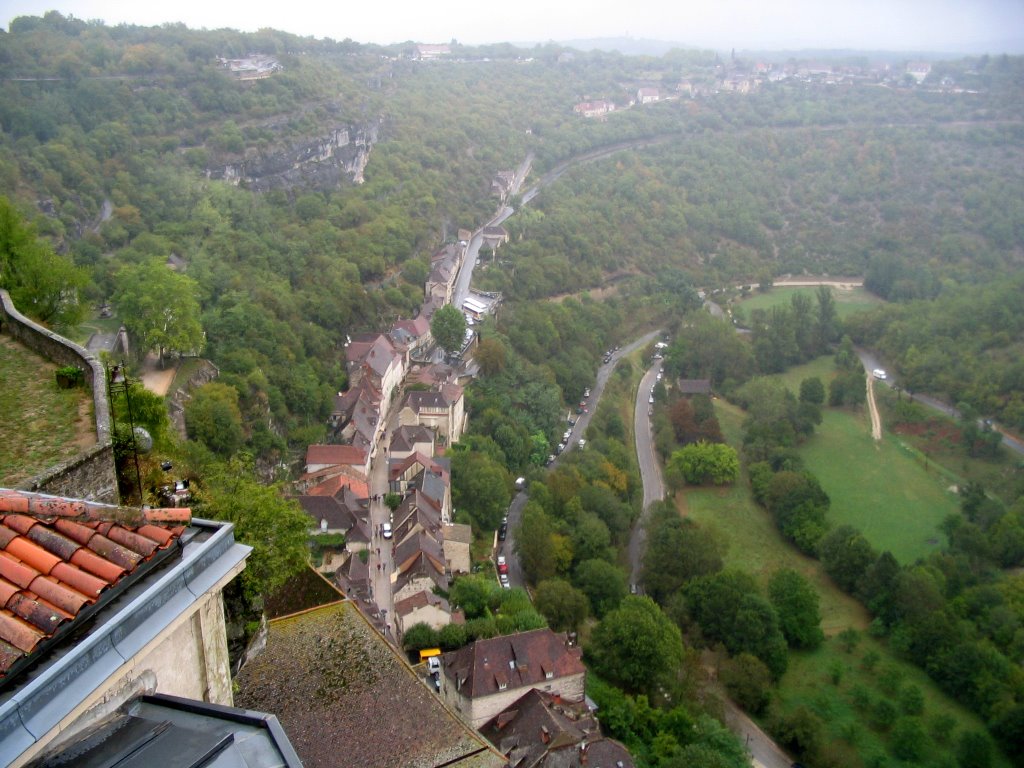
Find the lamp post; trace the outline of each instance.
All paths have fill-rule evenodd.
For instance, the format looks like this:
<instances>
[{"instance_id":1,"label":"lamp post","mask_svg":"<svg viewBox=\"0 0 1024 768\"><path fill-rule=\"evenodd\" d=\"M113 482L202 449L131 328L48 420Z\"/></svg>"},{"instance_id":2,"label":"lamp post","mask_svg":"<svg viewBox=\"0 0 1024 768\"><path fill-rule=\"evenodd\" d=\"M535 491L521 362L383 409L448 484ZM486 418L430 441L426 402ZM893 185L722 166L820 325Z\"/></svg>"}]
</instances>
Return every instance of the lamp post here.
<instances>
[{"instance_id":1,"label":"lamp post","mask_svg":"<svg viewBox=\"0 0 1024 768\"><path fill-rule=\"evenodd\" d=\"M141 475L138 458L138 448L136 440L135 427L130 394L130 382L125 372L125 366L123 362L118 365L114 365L109 372L109 387L111 402L111 415L116 435L116 409L113 402L115 387L119 387L123 390L125 399L131 438L131 448L133 457L140 505L143 501L143 491L141 481Z\"/></svg>"}]
</instances>

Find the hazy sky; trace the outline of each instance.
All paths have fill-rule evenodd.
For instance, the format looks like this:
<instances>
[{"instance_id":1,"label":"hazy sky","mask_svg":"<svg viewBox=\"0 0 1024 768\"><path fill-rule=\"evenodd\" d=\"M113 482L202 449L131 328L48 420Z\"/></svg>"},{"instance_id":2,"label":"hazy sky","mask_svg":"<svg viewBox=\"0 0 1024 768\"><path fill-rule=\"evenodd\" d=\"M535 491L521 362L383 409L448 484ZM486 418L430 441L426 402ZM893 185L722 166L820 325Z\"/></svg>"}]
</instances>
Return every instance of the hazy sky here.
<instances>
[{"instance_id":1,"label":"hazy sky","mask_svg":"<svg viewBox=\"0 0 1024 768\"><path fill-rule=\"evenodd\" d=\"M249 31L268 26L297 34L377 43L458 41L470 44L630 36L717 48L839 48L990 52L1024 52L1024 0L516 0L496 3L479 0L401 0L324 2L311 0L256 1L222 0L174 0L170 2L128 2L124 0L66 0L58 5L37 0L2 0L2 24L20 15L40 15L50 8L83 19L101 19L110 25L124 22L145 25L180 21L195 29L227 27Z\"/></svg>"}]
</instances>

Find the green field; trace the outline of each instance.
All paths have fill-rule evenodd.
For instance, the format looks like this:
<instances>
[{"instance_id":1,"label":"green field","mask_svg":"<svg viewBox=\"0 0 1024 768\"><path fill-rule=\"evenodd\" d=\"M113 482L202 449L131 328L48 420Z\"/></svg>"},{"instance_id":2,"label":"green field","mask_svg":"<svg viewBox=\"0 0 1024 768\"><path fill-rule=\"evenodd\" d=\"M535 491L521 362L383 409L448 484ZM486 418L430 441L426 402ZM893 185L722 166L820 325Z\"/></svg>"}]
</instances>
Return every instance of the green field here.
<instances>
[{"instance_id":1,"label":"green field","mask_svg":"<svg viewBox=\"0 0 1024 768\"><path fill-rule=\"evenodd\" d=\"M755 291L748 298L735 302L734 306L740 306L748 318L751 311L757 309L767 309L782 304L789 305L792 296L797 293L804 293L816 304L817 287L775 287L764 293ZM837 315L842 319L856 312L875 307L883 301L863 288L855 288L843 290L833 288L832 293L835 299Z\"/></svg>"},{"instance_id":2,"label":"green field","mask_svg":"<svg viewBox=\"0 0 1024 768\"><path fill-rule=\"evenodd\" d=\"M826 410L822 423L815 434L800 450L808 469L816 475L832 501L828 519L835 525L847 523L859 529L878 551L890 550L900 563L906 564L940 549L945 541L938 527L945 517L959 510L958 496L950 490L947 476L930 465L926 468L902 447L899 438L887 433L878 443L872 440L866 412Z\"/></svg>"},{"instance_id":3,"label":"green field","mask_svg":"<svg viewBox=\"0 0 1024 768\"><path fill-rule=\"evenodd\" d=\"M920 690L925 704L919 717L927 735L919 765L934 765L942 755L952 753L956 738L964 731L985 731L981 721L942 693L921 670L900 660L886 645L865 633L870 617L861 604L838 589L824 573L818 561L800 553L780 536L767 512L752 502L745 478L730 488L690 488L676 497L681 513L716 531L728 542L725 566L751 572L764 584L777 569L788 566L801 572L817 587L826 642L814 652L790 652L788 669L776 691L778 709L786 713L804 705L823 720L826 751L833 764L858 768L887 753L888 726L874 723L876 708L884 701L899 707L899 692L911 686ZM860 457L854 466L850 463L855 457L847 454L839 464L854 477L869 469L872 460L892 469L893 486L898 476L929 476L911 460L896 461L889 451L900 452L885 441L877 451L868 435L866 444L857 442L857 435L867 427L862 418L843 413L829 413L820 436L839 442L846 439L845 450ZM731 444L738 445L744 411L722 400L715 400L716 412L724 435ZM847 627L862 631L860 642L850 653L843 649L836 636ZM829 457L821 445L808 452L823 462ZM937 728L941 716L951 718L952 728ZM996 756L993 766L1007 766L1004 757ZM836 510L838 492L829 489ZM887 765L904 765L890 757Z\"/></svg>"},{"instance_id":4,"label":"green field","mask_svg":"<svg viewBox=\"0 0 1024 768\"><path fill-rule=\"evenodd\" d=\"M96 438L92 399L85 388L58 389L54 376L57 366L37 355L7 335L0 333L0 412L3 416L4 437L0 444L0 486L13 487L95 444Z\"/></svg>"}]
</instances>

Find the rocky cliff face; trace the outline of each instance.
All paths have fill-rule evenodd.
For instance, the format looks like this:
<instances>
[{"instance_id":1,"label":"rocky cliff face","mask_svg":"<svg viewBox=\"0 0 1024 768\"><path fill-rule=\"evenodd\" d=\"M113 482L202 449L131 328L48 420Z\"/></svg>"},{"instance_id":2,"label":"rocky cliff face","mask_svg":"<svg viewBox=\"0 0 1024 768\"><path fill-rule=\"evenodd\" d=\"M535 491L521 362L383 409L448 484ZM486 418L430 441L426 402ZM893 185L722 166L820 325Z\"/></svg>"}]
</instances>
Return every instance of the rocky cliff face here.
<instances>
[{"instance_id":1,"label":"rocky cliff face","mask_svg":"<svg viewBox=\"0 0 1024 768\"><path fill-rule=\"evenodd\" d=\"M361 127L347 126L334 127L324 135L312 141L292 145L268 154L247 158L240 162L207 169L207 177L245 186L256 191L299 187L319 189L336 188L345 183L361 184L372 147L378 140L379 124Z\"/></svg>"}]
</instances>

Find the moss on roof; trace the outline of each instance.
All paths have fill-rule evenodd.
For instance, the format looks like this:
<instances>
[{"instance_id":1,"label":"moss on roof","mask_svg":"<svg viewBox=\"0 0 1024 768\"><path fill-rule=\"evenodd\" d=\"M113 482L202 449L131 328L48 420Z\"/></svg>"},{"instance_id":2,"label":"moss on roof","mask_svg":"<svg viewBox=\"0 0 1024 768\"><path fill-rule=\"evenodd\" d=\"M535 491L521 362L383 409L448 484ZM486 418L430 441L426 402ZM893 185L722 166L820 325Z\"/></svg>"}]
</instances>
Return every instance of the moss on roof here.
<instances>
[{"instance_id":1,"label":"moss on roof","mask_svg":"<svg viewBox=\"0 0 1024 768\"><path fill-rule=\"evenodd\" d=\"M238 674L235 705L276 714L306 767L356 765L371 768L413 768L446 764L460 766L503 766L504 760L484 739L449 712L413 671L347 600L271 621L266 649Z\"/></svg>"}]
</instances>

